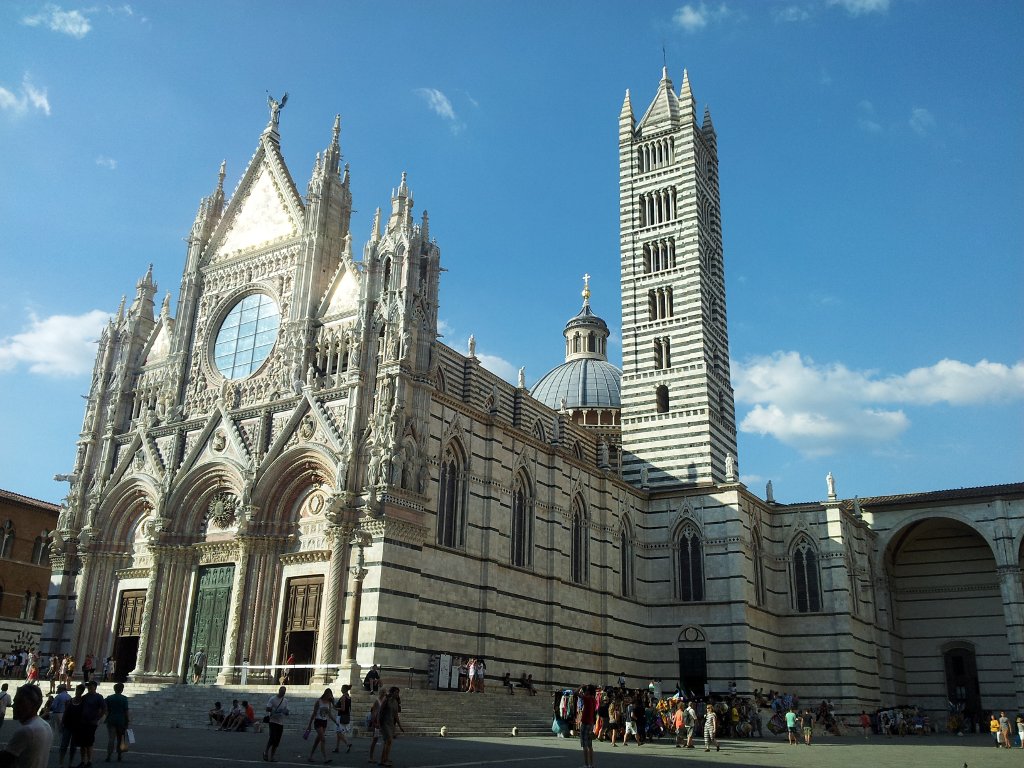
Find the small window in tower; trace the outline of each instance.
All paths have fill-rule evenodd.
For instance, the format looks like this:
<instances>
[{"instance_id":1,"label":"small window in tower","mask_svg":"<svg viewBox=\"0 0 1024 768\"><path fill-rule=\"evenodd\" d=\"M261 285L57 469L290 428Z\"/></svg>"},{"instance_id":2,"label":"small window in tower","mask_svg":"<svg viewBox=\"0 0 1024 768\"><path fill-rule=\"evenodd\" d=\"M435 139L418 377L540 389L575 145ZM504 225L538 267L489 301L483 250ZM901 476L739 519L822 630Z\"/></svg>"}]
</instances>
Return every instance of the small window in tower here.
<instances>
[{"instance_id":1,"label":"small window in tower","mask_svg":"<svg viewBox=\"0 0 1024 768\"><path fill-rule=\"evenodd\" d=\"M661 385L656 388L656 401L657 413L667 413L669 409L669 395L667 386Z\"/></svg>"}]
</instances>

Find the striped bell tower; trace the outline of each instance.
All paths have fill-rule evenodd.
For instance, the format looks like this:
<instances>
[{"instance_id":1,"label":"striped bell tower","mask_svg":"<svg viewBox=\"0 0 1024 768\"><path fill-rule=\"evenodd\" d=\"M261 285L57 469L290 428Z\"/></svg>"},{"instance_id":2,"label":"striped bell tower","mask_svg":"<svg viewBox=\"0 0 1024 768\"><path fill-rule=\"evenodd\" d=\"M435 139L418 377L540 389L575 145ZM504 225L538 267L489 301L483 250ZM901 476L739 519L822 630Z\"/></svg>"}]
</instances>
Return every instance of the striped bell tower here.
<instances>
[{"instance_id":1,"label":"striped bell tower","mask_svg":"<svg viewBox=\"0 0 1024 768\"><path fill-rule=\"evenodd\" d=\"M622 408L623 473L626 481L653 489L735 481L736 432L733 390L730 381L716 135L707 109L699 125L686 72L678 97L665 69L657 93L641 120L635 120L628 90L619 117L620 199L620 231L623 353Z\"/></svg>"}]
</instances>

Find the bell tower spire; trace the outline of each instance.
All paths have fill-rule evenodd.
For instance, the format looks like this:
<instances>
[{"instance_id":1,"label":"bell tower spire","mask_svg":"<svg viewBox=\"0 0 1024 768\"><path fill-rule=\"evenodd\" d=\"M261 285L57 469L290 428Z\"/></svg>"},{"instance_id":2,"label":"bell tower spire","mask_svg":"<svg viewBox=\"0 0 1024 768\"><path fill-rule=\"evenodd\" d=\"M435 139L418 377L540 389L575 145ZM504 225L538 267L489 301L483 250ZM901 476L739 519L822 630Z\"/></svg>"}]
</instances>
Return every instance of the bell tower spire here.
<instances>
[{"instance_id":1,"label":"bell tower spire","mask_svg":"<svg viewBox=\"0 0 1024 768\"><path fill-rule=\"evenodd\" d=\"M663 70L656 94L644 116L634 127L627 118L628 96L619 117L620 181L620 237L623 351L622 406L623 477L636 485L646 476L651 488L718 483L726 480L726 457L737 455L733 391L730 385L716 135L708 112L699 126L688 72L677 97L667 73Z\"/></svg>"}]
</instances>

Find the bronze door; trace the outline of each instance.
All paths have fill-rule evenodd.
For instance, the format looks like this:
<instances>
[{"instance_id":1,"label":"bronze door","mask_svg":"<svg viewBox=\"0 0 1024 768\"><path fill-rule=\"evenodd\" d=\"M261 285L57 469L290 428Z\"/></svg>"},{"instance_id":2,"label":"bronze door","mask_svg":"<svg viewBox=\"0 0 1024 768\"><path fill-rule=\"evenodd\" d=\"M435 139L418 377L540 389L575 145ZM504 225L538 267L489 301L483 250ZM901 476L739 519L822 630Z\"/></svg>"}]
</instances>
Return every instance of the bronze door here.
<instances>
[{"instance_id":1,"label":"bronze door","mask_svg":"<svg viewBox=\"0 0 1024 768\"><path fill-rule=\"evenodd\" d=\"M206 667L201 678L200 683L209 683L215 679L224 660L223 655L229 614L231 593L234 573L234 565L221 565L200 568L191 635L189 655L186 665L186 679L191 681L192 671L191 661L197 650L202 649L206 655Z\"/></svg>"},{"instance_id":2,"label":"bronze door","mask_svg":"<svg viewBox=\"0 0 1024 768\"><path fill-rule=\"evenodd\" d=\"M136 667L138 646L142 627L142 619L146 597L146 590L125 590L120 596L113 652L114 662L114 679L123 682Z\"/></svg>"},{"instance_id":3,"label":"bronze door","mask_svg":"<svg viewBox=\"0 0 1024 768\"><path fill-rule=\"evenodd\" d=\"M314 664L316 656L321 601L324 581L322 576L292 578L288 580L286 608L283 628L281 664L286 662L289 656L294 656L294 665ZM285 672L291 684L308 684L312 669L293 669Z\"/></svg>"}]
</instances>

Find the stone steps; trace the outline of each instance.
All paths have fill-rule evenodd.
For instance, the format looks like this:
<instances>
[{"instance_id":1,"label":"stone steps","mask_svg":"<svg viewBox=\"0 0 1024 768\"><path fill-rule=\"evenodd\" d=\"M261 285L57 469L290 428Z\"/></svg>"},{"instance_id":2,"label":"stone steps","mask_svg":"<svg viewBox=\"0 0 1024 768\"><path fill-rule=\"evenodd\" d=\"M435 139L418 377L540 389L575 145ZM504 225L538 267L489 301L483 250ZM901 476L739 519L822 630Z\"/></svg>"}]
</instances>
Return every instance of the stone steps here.
<instances>
[{"instance_id":1,"label":"stone steps","mask_svg":"<svg viewBox=\"0 0 1024 768\"><path fill-rule=\"evenodd\" d=\"M478 694L430 690L402 687L402 723L408 735L438 735L441 726L446 726L448 736L492 736L509 735L514 725L522 736L550 735L551 713L550 698L542 694L531 697L520 692L511 697L500 687ZM219 700L225 710L230 710L232 699L247 700L253 705L259 719L263 717L266 700L276 693L278 686L265 684L196 686L176 684L127 683L124 692L129 699L132 721L138 724L188 728L206 728L208 722L207 711ZM323 685L310 686L288 686L289 716L287 730L301 732L307 725L314 701L322 694ZM365 731L364 719L372 701L371 695L361 689L353 692L353 726L359 734ZM105 696L112 693L112 683L101 683L98 690ZM12 691L21 682L10 681ZM44 692L48 690L48 683L44 681L41 687Z\"/></svg>"}]
</instances>

